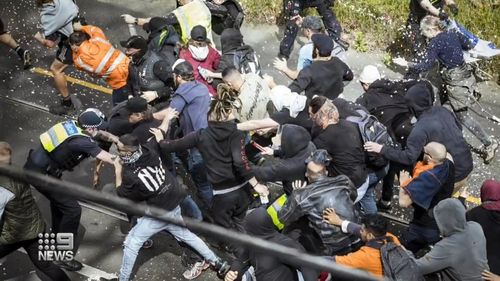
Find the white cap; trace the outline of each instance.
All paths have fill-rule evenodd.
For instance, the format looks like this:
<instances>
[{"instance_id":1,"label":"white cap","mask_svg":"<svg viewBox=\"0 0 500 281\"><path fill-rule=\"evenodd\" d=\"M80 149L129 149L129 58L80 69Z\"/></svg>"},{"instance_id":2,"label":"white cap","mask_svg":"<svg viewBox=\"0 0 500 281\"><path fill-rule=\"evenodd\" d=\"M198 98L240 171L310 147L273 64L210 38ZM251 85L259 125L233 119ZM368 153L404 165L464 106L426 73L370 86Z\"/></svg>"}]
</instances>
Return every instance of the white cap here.
<instances>
[{"instance_id":1,"label":"white cap","mask_svg":"<svg viewBox=\"0 0 500 281\"><path fill-rule=\"evenodd\" d=\"M360 75L359 80L361 82L366 84L370 84L377 80L381 78L381 76L376 66L372 65L368 65L364 67L363 70Z\"/></svg>"}]
</instances>

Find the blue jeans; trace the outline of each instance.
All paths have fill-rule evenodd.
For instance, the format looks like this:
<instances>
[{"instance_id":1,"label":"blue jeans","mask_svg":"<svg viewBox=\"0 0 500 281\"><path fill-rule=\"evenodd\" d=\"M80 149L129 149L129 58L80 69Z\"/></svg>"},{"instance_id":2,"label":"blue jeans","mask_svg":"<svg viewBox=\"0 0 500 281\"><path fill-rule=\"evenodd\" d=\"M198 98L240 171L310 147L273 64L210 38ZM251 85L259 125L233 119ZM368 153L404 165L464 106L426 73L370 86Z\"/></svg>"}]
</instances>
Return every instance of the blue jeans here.
<instances>
[{"instance_id":1,"label":"blue jeans","mask_svg":"<svg viewBox=\"0 0 500 281\"><path fill-rule=\"evenodd\" d=\"M410 223L408 230L403 234L401 242L403 246L414 253L416 253L420 250L429 245L432 245L436 243L441 240L439 228L429 227L425 227L414 223Z\"/></svg>"},{"instance_id":2,"label":"blue jeans","mask_svg":"<svg viewBox=\"0 0 500 281\"><path fill-rule=\"evenodd\" d=\"M213 192L212 187L210 183L207 178L207 174L206 167L201 154L197 149L189 149L188 169L194 182L197 187L197 195L202 201L205 206L202 207L207 210L211 209L213 196Z\"/></svg>"},{"instance_id":3,"label":"blue jeans","mask_svg":"<svg viewBox=\"0 0 500 281\"><path fill-rule=\"evenodd\" d=\"M363 197L360 199L359 203L365 215L376 214L378 210L376 204L375 188L380 181L384 178L388 171L388 165L383 168L368 174L369 181L367 190Z\"/></svg>"},{"instance_id":4,"label":"blue jeans","mask_svg":"<svg viewBox=\"0 0 500 281\"><path fill-rule=\"evenodd\" d=\"M194 234L189 230L187 228L167 223L147 217L142 217L137 220L137 224L131 229L124 242L124 254L120 271L119 280L122 281L128 281L139 251L145 241L155 234L162 231L166 231L173 235L176 240L186 243L194 249L207 261L212 264L216 262L218 258L199 237ZM178 206L171 211L167 211L163 216L165 218L174 218L182 221L181 208Z\"/></svg>"},{"instance_id":5,"label":"blue jeans","mask_svg":"<svg viewBox=\"0 0 500 281\"><path fill-rule=\"evenodd\" d=\"M195 201L192 199L190 195L188 195L180 204L180 206L182 210L182 215L186 217L187 217L201 221L203 218L202 213Z\"/></svg>"}]
</instances>

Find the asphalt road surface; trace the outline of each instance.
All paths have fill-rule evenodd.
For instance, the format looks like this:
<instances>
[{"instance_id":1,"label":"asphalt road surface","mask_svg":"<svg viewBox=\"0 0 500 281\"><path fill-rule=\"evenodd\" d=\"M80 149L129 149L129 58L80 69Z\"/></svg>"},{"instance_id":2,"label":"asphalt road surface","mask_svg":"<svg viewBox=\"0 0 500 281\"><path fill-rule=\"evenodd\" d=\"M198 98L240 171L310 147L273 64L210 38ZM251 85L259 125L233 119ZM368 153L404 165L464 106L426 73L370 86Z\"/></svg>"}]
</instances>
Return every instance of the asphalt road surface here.
<instances>
[{"instance_id":1,"label":"asphalt road surface","mask_svg":"<svg viewBox=\"0 0 500 281\"><path fill-rule=\"evenodd\" d=\"M63 118L47 113L47 106L59 101L51 77L46 76L46 71L54 57L55 50L49 50L38 45L32 36L37 30L38 13L33 1L1 0L0 16L13 35L22 45L31 50L36 59L35 68L29 71L22 70L20 61L15 53L4 46L0 46L0 140L8 141L14 148L14 165L23 166L29 149L33 148L38 140L39 135ZM70 273L72 280L96 280L100 277L111 277L119 271L122 257L122 245L128 225L122 220L123 216L112 213L105 209L84 206L80 229L84 237L80 244L76 258L85 264L85 268L78 273ZM87 0L78 2L81 12L89 23L101 27L111 41L118 47L118 41L128 38L128 29L118 15L126 13L144 17L166 15L175 5L175 1L161 1L153 0L135 1ZM182 280L183 267L180 261L180 249L175 241L165 234L153 236L154 248L141 250L134 270L135 280ZM289 80L272 68L272 61L278 52L278 28L274 26L246 26L242 29L246 42L254 47L259 53L264 72L274 76L278 83L288 84ZM71 94L76 94L82 102L84 107L98 107L107 113L111 108L111 96L98 89L94 85L106 86L102 82L70 67L66 73L79 84L69 84ZM385 76L394 79L401 78L401 74L386 68L382 62L382 54L361 54L351 50L348 54L349 64L356 75L354 80L344 89L344 94L350 101L359 96L362 90L356 80L364 65L369 64L377 65ZM0 280L39 280L34 273L34 269L25 253L18 251L0 260ZM470 180L469 191L471 195L469 207L476 205L480 184L485 179L499 176L500 167L498 157L489 165L485 165L474 155L475 168ZM494 114L500 115L500 105L497 101L500 88L492 82L484 82L479 85L483 96L482 102L486 108ZM64 178L90 187L93 161L87 160L74 171L65 174ZM35 192L38 202L46 220L50 220L48 201ZM496 139L500 138L499 126L480 118L481 122ZM112 182L112 171L110 167L104 167L102 184ZM410 213L395 208L390 214L407 220ZM197 280L217 280L216 275L208 271ZM297 43L289 64L295 65L299 44ZM466 132L466 136L474 145L479 143ZM394 230L398 233L402 227L396 226Z\"/></svg>"}]
</instances>

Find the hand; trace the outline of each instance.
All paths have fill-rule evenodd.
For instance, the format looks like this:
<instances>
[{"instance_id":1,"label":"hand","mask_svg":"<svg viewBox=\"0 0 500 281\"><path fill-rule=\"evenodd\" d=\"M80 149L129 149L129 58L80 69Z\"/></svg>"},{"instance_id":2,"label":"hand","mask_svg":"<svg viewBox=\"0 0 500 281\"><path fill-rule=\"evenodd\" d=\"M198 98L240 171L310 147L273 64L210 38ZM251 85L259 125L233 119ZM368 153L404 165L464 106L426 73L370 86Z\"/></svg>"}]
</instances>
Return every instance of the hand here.
<instances>
[{"instance_id":1,"label":"hand","mask_svg":"<svg viewBox=\"0 0 500 281\"><path fill-rule=\"evenodd\" d=\"M104 161L100 160L101 159L96 159L96 162L93 179L93 188L95 188L95 189L99 186L100 180L100 171L103 165Z\"/></svg>"},{"instance_id":2,"label":"hand","mask_svg":"<svg viewBox=\"0 0 500 281\"><path fill-rule=\"evenodd\" d=\"M274 67L275 68L282 72L284 72L288 69L287 62L286 60L278 58L275 58L273 65Z\"/></svg>"},{"instance_id":3,"label":"hand","mask_svg":"<svg viewBox=\"0 0 500 281\"><path fill-rule=\"evenodd\" d=\"M408 67L408 63L405 59L400 57L395 57L397 58L393 58L393 60L392 60L394 64L404 67Z\"/></svg>"},{"instance_id":4,"label":"hand","mask_svg":"<svg viewBox=\"0 0 500 281\"><path fill-rule=\"evenodd\" d=\"M128 14L122 14L121 16L124 21L128 24L133 24L135 23L137 19L134 17Z\"/></svg>"},{"instance_id":5,"label":"hand","mask_svg":"<svg viewBox=\"0 0 500 281\"><path fill-rule=\"evenodd\" d=\"M158 98L158 96L157 91L143 91L141 97L145 99L148 103Z\"/></svg>"},{"instance_id":6,"label":"hand","mask_svg":"<svg viewBox=\"0 0 500 281\"><path fill-rule=\"evenodd\" d=\"M276 85L276 84L273 77L267 74L264 74L263 77L264 80L271 89L275 87Z\"/></svg>"},{"instance_id":7,"label":"hand","mask_svg":"<svg viewBox=\"0 0 500 281\"><path fill-rule=\"evenodd\" d=\"M384 145L379 144L375 142L371 142L369 141L364 144L364 149L368 152L380 153L383 146Z\"/></svg>"},{"instance_id":8,"label":"hand","mask_svg":"<svg viewBox=\"0 0 500 281\"><path fill-rule=\"evenodd\" d=\"M341 225L343 220L338 216L333 208L328 208L323 211L323 221L329 224L339 226Z\"/></svg>"},{"instance_id":9,"label":"hand","mask_svg":"<svg viewBox=\"0 0 500 281\"><path fill-rule=\"evenodd\" d=\"M488 281L500 281L500 276L494 274L487 270L486 270L482 272L482 276L483 280Z\"/></svg>"},{"instance_id":10,"label":"hand","mask_svg":"<svg viewBox=\"0 0 500 281\"><path fill-rule=\"evenodd\" d=\"M297 15L293 17L292 16L291 20L294 20L296 25L298 25L300 27L302 25L303 19L300 15Z\"/></svg>"},{"instance_id":11,"label":"hand","mask_svg":"<svg viewBox=\"0 0 500 281\"><path fill-rule=\"evenodd\" d=\"M173 108L170 107L166 109L165 114L165 115L164 119L171 120L178 117L179 113L180 112L178 112Z\"/></svg>"},{"instance_id":12,"label":"hand","mask_svg":"<svg viewBox=\"0 0 500 281\"><path fill-rule=\"evenodd\" d=\"M457 15L459 11L457 6L456 4L452 4L448 6L452 15L455 16Z\"/></svg>"},{"instance_id":13,"label":"hand","mask_svg":"<svg viewBox=\"0 0 500 281\"><path fill-rule=\"evenodd\" d=\"M469 196L469 194L467 190L467 187L464 187L460 193L460 197L464 198L468 198Z\"/></svg>"},{"instance_id":14,"label":"hand","mask_svg":"<svg viewBox=\"0 0 500 281\"><path fill-rule=\"evenodd\" d=\"M152 128L148 131L153 134L157 142L159 142L163 140L164 138L163 132L159 129L157 128Z\"/></svg>"},{"instance_id":15,"label":"hand","mask_svg":"<svg viewBox=\"0 0 500 281\"><path fill-rule=\"evenodd\" d=\"M301 189L307 186L307 182L300 180L296 180L292 182L292 186L293 190L296 190Z\"/></svg>"},{"instance_id":16,"label":"hand","mask_svg":"<svg viewBox=\"0 0 500 281\"><path fill-rule=\"evenodd\" d=\"M77 21L78 22L73 22L73 27L74 31L81 31L83 26L82 25L81 23Z\"/></svg>"},{"instance_id":17,"label":"hand","mask_svg":"<svg viewBox=\"0 0 500 281\"><path fill-rule=\"evenodd\" d=\"M259 195L264 197L269 195L269 191L267 186L262 184L258 183L253 188Z\"/></svg>"},{"instance_id":18,"label":"hand","mask_svg":"<svg viewBox=\"0 0 500 281\"><path fill-rule=\"evenodd\" d=\"M205 69L205 74L206 78L213 78L215 76L214 72L211 71L207 69Z\"/></svg>"},{"instance_id":19,"label":"hand","mask_svg":"<svg viewBox=\"0 0 500 281\"><path fill-rule=\"evenodd\" d=\"M273 149L269 147L264 147L263 149L265 150L260 153L263 155L275 156L274 155L274 149Z\"/></svg>"},{"instance_id":20,"label":"hand","mask_svg":"<svg viewBox=\"0 0 500 281\"><path fill-rule=\"evenodd\" d=\"M227 272L227 273L224 278L224 281L232 281L236 280L236 279L238 276L238 272L236 271L231 271Z\"/></svg>"},{"instance_id":21,"label":"hand","mask_svg":"<svg viewBox=\"0 0 500 281\"><path fill-rule=\"evenodd\" d=\"M409 173L408 171L402 170L401 172L400 170L399 178L400 184L401 184L411 179L412 178Z\"/></svg>"}]
</instances>

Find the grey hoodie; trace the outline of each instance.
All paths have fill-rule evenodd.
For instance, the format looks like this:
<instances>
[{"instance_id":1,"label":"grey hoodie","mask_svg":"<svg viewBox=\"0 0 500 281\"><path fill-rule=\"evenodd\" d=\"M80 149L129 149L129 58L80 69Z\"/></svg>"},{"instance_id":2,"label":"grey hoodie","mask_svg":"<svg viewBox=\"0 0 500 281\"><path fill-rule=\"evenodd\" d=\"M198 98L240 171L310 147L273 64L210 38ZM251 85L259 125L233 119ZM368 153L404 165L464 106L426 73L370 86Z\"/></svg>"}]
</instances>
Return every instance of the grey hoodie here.
<instances>
[{"instance_id":1,"label":"grey hoodie","mask_svg":"<svg viewBox=\"0 0 500 281\"><path fill-rule=\"evenodd\" d=\"M434 215L443 239L437 243L430 252L416 261L423 275L446 269L458 280L467 281L482 281L481 272L489 268L488 265L486 251L486 240L481 227L478 223L472 222L466 222L465 212L465 208L458 199L448 198L440 202L434 209Z\"/></svg>"}]
</instances>

